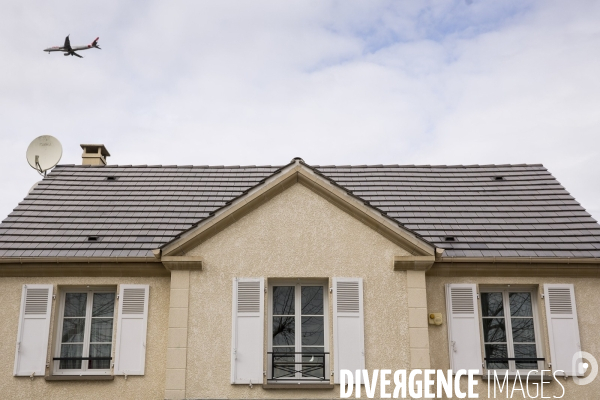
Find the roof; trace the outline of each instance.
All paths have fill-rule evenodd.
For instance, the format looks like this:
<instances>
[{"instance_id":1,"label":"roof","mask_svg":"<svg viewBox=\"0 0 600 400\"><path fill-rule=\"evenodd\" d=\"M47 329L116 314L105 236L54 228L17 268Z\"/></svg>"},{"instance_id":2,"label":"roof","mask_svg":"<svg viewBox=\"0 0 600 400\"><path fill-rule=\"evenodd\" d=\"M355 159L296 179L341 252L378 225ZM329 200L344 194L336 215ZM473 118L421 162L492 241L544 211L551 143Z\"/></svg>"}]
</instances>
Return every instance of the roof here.
<instances>
[{"instance_id":1,"label":"roof","mask_svg":"<svg viewBox=\"0 0 600 400\"><path fill-rule=\"evenodd\" d=\"M600 226L542 165L427 166L373 165L369 166L310 166L316 171L437 247L445 248L444 257L600 257ZM152 257L151 251L168 243L238 197L281 170L284 166L88 166L60 165L44 178L0 225L0 257Z\"/></svg>"}]
</instances>

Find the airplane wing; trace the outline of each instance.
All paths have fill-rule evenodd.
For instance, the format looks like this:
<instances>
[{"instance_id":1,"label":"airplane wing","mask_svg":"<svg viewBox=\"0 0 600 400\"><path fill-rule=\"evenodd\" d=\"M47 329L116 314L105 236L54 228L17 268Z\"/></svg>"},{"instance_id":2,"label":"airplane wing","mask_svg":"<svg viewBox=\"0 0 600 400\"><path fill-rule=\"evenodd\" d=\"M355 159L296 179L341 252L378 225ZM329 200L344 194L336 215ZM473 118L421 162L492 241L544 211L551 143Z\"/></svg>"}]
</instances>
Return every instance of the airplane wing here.
<instances>
[{"instance_id":1,"label":"airplane wing","mask_svg":"<svg viewBox=\"0 0 600 400\"><path fill-rule=\"evenodd\" d=\"M69 54L74 55L80 58L84 58L83 57L73 51Z\"/></svg>"},{"instance_id":2,"label":"airplane wing","mask_svg":"<svg viewBox=\"0 0 600 400\"><path fill-rule=\"evenodd\" d=\"M65 39L64 48L67 50L72 50L71 47L70 43L69 34Z\"/></svg>"}]
</instances>

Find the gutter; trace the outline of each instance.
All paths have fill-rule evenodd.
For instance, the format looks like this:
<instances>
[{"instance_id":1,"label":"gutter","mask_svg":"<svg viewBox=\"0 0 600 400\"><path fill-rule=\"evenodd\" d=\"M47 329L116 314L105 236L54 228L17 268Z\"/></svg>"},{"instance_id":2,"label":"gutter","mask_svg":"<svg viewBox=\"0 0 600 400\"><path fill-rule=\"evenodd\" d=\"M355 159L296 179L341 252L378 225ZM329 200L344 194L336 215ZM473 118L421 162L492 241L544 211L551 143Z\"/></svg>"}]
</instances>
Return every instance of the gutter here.
<instances>
[{"instance_id":1,"label":"gutter","mask_svg":"<svg viewBox=\"0 0 600 400\"><path fill-rule=\"evenodd\" d=\"M590 257L587 258L581 257L506 257L443 257L436 259L436 263L474 263L499 264L503 263L524 264L600 264L600 258Z\"/></svg>"},{"instance_id":2,"label":"gutter","mask_svg":"<svg viewBox=\"0 0 600 400\"><path fill-rule=\"evenodd\" d=\"M59 263L160 263L160 261L153 257L0 257L0 264L20 264Z\"/></svg>"}]
</instances>

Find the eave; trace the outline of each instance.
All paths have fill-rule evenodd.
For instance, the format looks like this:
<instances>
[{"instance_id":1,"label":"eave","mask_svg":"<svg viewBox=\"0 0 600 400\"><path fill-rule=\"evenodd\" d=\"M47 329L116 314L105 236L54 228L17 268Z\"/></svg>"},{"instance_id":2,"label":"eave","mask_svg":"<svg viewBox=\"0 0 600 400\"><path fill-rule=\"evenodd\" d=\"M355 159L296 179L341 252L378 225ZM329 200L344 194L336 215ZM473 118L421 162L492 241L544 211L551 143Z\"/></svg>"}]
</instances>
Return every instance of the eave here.
<instances>
[{"instance_id":1,"label":"eave","mask_svg":"<svg viewBox=\"0 0 600 400\"><path fill-rule=\"evenodd\" d=\"M600 278L600 258L530 257L442 257L436 261L427 272L427 276L468 277L486 276L491 277L534 277L538 278L547 277L592 278Z\"/></svg>"}]
</instances>

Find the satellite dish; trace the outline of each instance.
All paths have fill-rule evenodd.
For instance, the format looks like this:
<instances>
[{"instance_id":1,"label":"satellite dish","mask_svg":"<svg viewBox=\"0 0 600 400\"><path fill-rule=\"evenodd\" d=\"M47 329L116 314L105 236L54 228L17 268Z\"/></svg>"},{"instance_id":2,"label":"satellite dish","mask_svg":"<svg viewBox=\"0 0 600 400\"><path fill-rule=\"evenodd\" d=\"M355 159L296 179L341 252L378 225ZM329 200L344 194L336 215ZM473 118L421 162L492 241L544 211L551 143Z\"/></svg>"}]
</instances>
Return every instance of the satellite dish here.
<instances>
[{"instance_id":1,"label":"satellite dish","mask_svg":"<svg viewBox=\"0 0 600 400\"><path fill-rule=\"evenodd\" d=\"M57 139L49 135L44 135L39 137L38 137L32 141L27 150L26 155L27 160L30 166L35 169L41 174L45 174L46 171L52 168L60 161L62 154L62 145Z\"/></svg>"}]
</instances>

